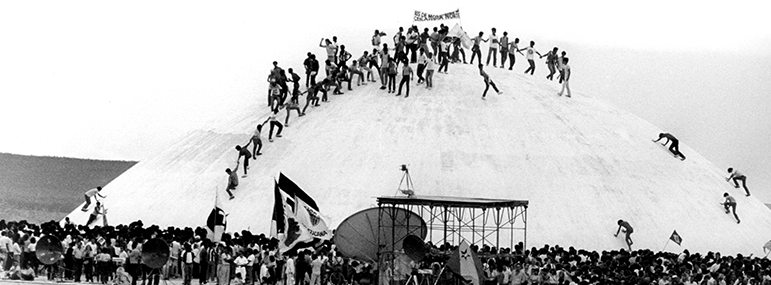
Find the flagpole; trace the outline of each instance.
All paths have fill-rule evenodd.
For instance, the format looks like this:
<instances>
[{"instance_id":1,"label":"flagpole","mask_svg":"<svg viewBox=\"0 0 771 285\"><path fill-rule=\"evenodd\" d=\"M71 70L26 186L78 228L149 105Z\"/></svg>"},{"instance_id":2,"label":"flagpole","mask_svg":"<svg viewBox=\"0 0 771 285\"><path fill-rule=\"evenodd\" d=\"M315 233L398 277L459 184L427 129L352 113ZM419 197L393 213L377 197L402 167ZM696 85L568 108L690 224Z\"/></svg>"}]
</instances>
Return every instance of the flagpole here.
<instances>
[{"instance_id":1,"label":"flagpole","mask_svg":"<svg viewBox=\"0 0 771 285\"><path fill-rule=\"evenodd\" d=\"M444 269L445 271L446 266L442 267L442 268L437 276L439 276L435 281L433 285L437 285L438 281L439 283L440 278L439 278L443 273Z\"/></svg>"},{"instance_id":2,"label":"flagpole","mask_svg":"<svg viewBox=\"0 0 771 285\"><path fill-rule=\"evenodd\" d=\"M670 240L671 239L667 239L667 243L665 243L665 244L661 251L663 252L666 247L668 244Z\"/></svg>"}]
</instances>

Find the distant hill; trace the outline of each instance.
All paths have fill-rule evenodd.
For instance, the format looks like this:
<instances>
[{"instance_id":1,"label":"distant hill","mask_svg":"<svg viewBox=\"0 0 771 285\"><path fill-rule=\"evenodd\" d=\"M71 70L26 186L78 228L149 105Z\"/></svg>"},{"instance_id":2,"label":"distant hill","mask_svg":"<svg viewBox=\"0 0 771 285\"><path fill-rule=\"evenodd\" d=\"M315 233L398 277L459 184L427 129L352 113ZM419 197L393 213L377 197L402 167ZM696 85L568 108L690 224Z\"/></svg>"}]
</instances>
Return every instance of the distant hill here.
<instances>
[{"instance_id":1,"label":"distant hill","mask_svg":"<svg viewBox=\"0 0 771 285\"><path fill-rule=\"evenodd\" d=\"M45 157L0 153L0 207L0 219L11 220L26 220L37 223L63 218L83 201L83 193L87 190L96 186L105 185L137 163L132 161L112 161L55 157Z\"/></svg>"}]
</instances>

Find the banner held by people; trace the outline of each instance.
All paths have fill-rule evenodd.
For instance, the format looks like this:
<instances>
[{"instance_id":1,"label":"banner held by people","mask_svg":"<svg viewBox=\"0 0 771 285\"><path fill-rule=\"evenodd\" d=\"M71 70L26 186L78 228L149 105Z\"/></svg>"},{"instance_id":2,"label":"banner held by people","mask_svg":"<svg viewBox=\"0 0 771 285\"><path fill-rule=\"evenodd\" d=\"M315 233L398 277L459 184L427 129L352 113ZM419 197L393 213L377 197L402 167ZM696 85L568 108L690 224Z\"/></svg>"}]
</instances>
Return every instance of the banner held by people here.
<instances>
[{"instance_id":1,"label":"banner held by people","mask_svg":"<svg viewBox=\"0 0 771 285\"><path fill-rule=\"evenodd\" d=\"M414 21L437 21L455 19L460 19L459 9L451 12L440 14L430 14L416 10L414 16Z\"/></svg>"}]
</instances>

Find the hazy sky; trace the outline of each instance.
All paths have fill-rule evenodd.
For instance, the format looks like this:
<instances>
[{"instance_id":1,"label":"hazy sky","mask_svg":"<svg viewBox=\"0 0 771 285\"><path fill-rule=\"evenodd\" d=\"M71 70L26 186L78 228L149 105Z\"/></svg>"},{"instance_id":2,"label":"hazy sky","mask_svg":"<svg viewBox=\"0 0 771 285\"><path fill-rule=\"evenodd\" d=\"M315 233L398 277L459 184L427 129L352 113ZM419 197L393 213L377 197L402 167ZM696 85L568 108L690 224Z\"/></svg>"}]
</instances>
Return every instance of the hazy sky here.
<instances>
[{"instance_id":1,"label":"hazy sky","mask_svg":"<svg viewBox=\"0 0 771 285\"><path fill-rule=\"evenodd\" d=\"M710 2L706 1L559 1L540 2L480 1L392 1L382 2L350 1L275 1L213 2L191 1L1 1L0 6L0 123L0 131L6 138L0 141L0 152L108 159L142 160L189 131L199 129L256 100L264 101L265 79L271 61L278 60L283 66L300 68L305 52L324 53L318 46L319 38L337 35L355 56L369 46L369 38L375 28L392 35L398 26L411 25L413 9L439 14L460 8L463 26L469 34L488 30L493 26L525 41L535 40L540 51L556 46L568 51L574 72L573 88L576 92L602 98L674 134L721 167L734 166L747 172L750 188L765 201L771 201L771 143L769 80L771 73L771 20L767 17L768 3L763 1ZM539 64L536 75L544 76L545 65Z\"/></svg>"}]
</instances>

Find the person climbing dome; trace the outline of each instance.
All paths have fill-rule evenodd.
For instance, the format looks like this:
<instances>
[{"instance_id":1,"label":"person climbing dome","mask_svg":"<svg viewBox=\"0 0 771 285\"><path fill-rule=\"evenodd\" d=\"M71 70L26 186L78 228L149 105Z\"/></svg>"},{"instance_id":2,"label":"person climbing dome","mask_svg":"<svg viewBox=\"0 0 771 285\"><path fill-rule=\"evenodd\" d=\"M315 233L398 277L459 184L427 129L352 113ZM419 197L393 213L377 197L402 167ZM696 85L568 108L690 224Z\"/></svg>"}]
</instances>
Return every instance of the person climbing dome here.
<instances>
[{"instance_id":1,"label":"person climbing dome","mask_svg":"<svg viewBox=\"0 0 771 285\"><path fill-rule=\"evenodd\" d=\"M546 63L548 68L550 72L546 77L547 79L552 80L554 75L557 71L558 61L557 63L558 55L558 47L554 47L553 50L550 51L546 54L541 56L540 58L546 57L547 58Z\"/></svg>"},{"instance_id":2,"label":"person climbing dome","mask_svg":"<svg viewBox=\"0 0 771 285\"><path fill-rule=\"evenodd\" d=\"M236 197L232 194L232 190L236 190L237 187L239 183L238 181L238 177L235 171L233 171L229 168L228 167L225 171L228 175L228 184L226 190L231 200L235 198Z\"/></svg>"},{"instance_id":3,"label":"person climbing dome","mask_svg":"<svg viewBox=\"0 0 771 285\"><path fill-rule=\"evenodd\" d=\"M746 193L746 197L751 195L746 185L746 176L742 173L735 169L729 167L727 170L729 172L730 176L726 178L726 181L730 181L733 180L733 185L734 183L735 188L740 188L738 181L742 181L742 186Z\"/></svg>"},{"instance_id":4,"label":"person climbing dome","mask_svg":"<svg viewBox=\"0 0 771 285\"><path fill-rule=\"evenodd\" d=\"M80 209L84 212L86 212L91 203L91 197L95 197L94 198L98 203L98 198L96 197L106 198L106 196L102 196L102 195L98 193L102 190L102 186L96 186L98 187L89 190L84 193L85 202L86 202L82 209Z\"/></svg>"},{"instance_id":5,"label":"person climbing dome","mask_svg":"<svg viewBox=\"0 0 771 285\"><path fill-rule=\"evenodd\" d=\"M250 142L245 146L244 147L244 148L248 148L249 144L252 144L253 148L252 153L254 154L253 159L256 160L256 156L261 155L260 151L263 145L262 141L261 140L261 132L263 124L258 124L254 132Z\"/></svg>"},{"instance_id":6,"label":"person climbing dome","mask_svg":"<svg viewBox=\"0 0 771 285\"><path fill-rule=\"evenodd\" d=\"M97 200L96 205L93 211L90 215L88 220L86 224L86 226L90 226L93 222L95 222L98 216L101 215L105 214L105 212L103 209L103 204L98 201Z\"/></svg>"},{"instance_id":7,"label":"person climbing dome","mask_svg":"<svg viewBox=\"0 0 771 285\"><path fill-rule=\"evenodd\" d=\"M495 91L499 94L502 94L502 92L498 90L494 82L490 79L488 74L483 70L483 64L479 63L478 66L480 74L483 78L486 86L482 96L483 100L484 99L488 91L490 86L492 86Z\"/></svg>"},{"instance_id":8,"label":"person climbing dome","mask_svg":"<svg viewBox=\"0 0 771 285\"><path fill-rule=\"evenodd\" d=\"M249 167L249 161L252 157L251 153L248 151L247 147L243 147L243 149L240 145L236 145L235 148L239 153L237 160L237 164L241 163L240 162L241 157L243 156L244 158L243 162L244 162L243 168L244 174L242 177L246 177L247 175L247 171Z\"/></svg>"},{"instance_id":9,"label":"person climbing dome","mask_svg":"<svg viewBox=\"0 0 771 285\"><path fill-rule=\"evenodd\" d=\"M288 102L283 106L286 110L286 117L284 125L285 127L289 127L288 121L289 121L291 110L296 110L298 115L298 117L302 115L299 105L299 104L292 102Z\"/></svg>"},{"instance_id":10,"label":"person climbing dome","mask_svg":"<svg viewBox=\"0 0 771 285\"><path fill-rule=\"evenodd\" d=\"M292 102L297 103L298 101L298 97L300 93L299 89L301 77L295 73L294 72L292 68L288 68L288 72L291 77L292 78L288 80L293 83L293 87L291 99Z\"/></svg>"},{"instance_id":11,"label":"person climbing dome","mask_svg":"<svg viewBox=\"0 0 771 285\"><path fill-rule=\"evenodd\" d=\"M266 123L270 121L269 137L269 141L273 143L273 132L274 128L277 128L276 137L278 138L282 137L281 135L282 129L283 131L283 126L277 119L278 110L274 110L267 120L266 119Z\"/></svg>"},{"instance_id":12,"label":"person climbing dome","mask_svg":"<svg viewBox=\"0 0 771 285\"><path fill-rule=\"evenodd\" d=\"M671 141L671 144L669 148L670 152L674 155L680 157L681 161L686 159L684 155L679 151L679 140L672 135L668 133L660 133L658 139L653 141L653 142L657 142L661 140L662 139L666 139L668 140L661 144L665 146L667 146L665 145Z\"/></svg>"},{"instance_id":13,"label":"person climbing dome","mask_svg":"<svg viewBox=\"0 0 771 285\"><path fill-rule=\"evenodd\" d=\"M309 94L306 98L306 104L299 116L304 116L307 109L309 105L320 106L319 103L318 93L319 91L324 93L324 97L327 97L327 92L325 88L326 80L325 78L323 81L315 85L313 85L307 90L302 94L307 93Z\"/></svg>"},{"instance_id":14,"label":"person climbing dome","mask_svg":"<svg viewBox=\"0 0 771 285\"><path fill-rule=\"evenodd\" d=\"M619 219L617 223L618 225L617 233L613 235L615 236L613 237L617 237L620 231L622 231L622 227L624 228L623 232L625 232L625 240L628 246L630 251L631 251L631 246L633 243L632 238L631 240L631 235L634 231L631 225L626 221Z\"/></svg>"},{"instance_id":15,"label":"person climbing dome","mask_svg":"<svg viewBox=\"0 0 771 285\"><path fill-rule=\"evenodd\" d=\"M724 193L723 197L725 198L725 202L721 204L723 205L725 209L725 213L731 213L728 209L732 210L734 216L737 222L737 224L740 223L740 219L736 213L736 208L737 204L735 198L728 194L729 193Z\"/></svg>"}]
</instances>

